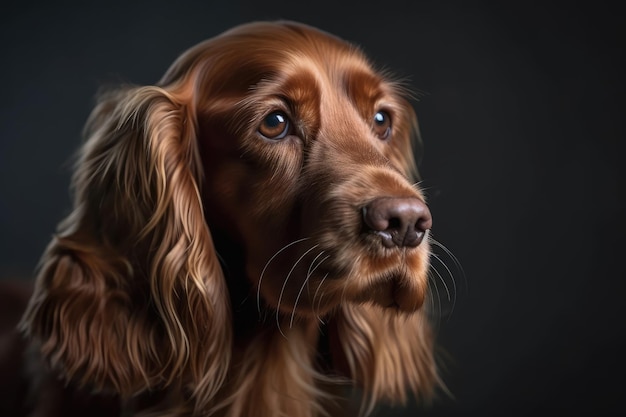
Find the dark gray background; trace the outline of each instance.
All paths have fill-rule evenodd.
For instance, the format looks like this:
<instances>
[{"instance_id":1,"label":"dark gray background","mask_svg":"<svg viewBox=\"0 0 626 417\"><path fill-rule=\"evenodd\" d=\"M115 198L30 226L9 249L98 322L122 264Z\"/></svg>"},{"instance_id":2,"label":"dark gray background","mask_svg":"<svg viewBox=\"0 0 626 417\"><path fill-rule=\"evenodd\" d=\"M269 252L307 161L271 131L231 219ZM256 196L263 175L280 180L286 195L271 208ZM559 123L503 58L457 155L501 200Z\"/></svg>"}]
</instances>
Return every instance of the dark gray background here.
<instances>
[{"instance_id":1,"label":"dark gray background","mask_svg":"<svg viewBox=\"0 0 626 417\"><path fill-rule=\"evenodd\" d=\"M1 59L0 142L0 278L29 278L57 223L69 210L69 158L80 142L80 132L100 86L121 81L143 84L155 83L181 51L236 24L252 20L286 18L312 24L361 45L374 61L410 78L412 87L424 93L416 106L426 150L421 168L434 217L434 236L455 253L464 268L467 285L459 269L451 268L459 288L455 310L439 322L439 341L449 357L443 376L455 398L443 397L426 410L419 410L424 415L523 415L559 411L571 415L624 415L625 286L624 168L625 112L623 14L601 2L566 3L561 7L539 3L425 2L417 1L341 2L248 1L194 2L153 0L142 2L109 2L96 5L27 4L5 6L0 18ZM392 415L416 415L415 408ZM443 301L444 313L453 304Z\"/></svg>"}]
</instances>

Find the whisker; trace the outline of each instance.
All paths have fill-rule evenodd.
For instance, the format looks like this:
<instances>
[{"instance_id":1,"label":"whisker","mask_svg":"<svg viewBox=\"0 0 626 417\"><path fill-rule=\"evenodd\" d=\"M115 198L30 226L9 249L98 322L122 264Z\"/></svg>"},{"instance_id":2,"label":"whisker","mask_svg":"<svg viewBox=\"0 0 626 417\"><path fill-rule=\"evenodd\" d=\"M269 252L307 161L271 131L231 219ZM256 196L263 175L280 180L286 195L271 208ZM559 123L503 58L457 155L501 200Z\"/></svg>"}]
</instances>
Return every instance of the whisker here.
<instances>
[{"instance_id":1,"label":"whisker","mask_svg":"<svg viewBox=\"0 0 626 417\"><path fill-rule=\"evenodd\" d=\"M303 291L305 287L308 283L313 272L321 265L324 260L328 259L329 255L321 261L313 268L311 268L313 264L324 252L324 251L317 255L311 263L307 272L306 278L301 287L296 298L290 319L290 323L289 327L292 327L296 309L300 298Z\"/></svg>"},{"instance_id":2,"label":"whisker","mask_svg":"<svg viewBox=\"0 0 626 417\"><path fill-rule=\"evenodd\" d=\"M445 289L447 294L447 300L451 302L451 294L448 286L442 276L432 264L433 268L433 271L437 274ZM456 291L456 286L454 283L454 279L450 271L440 258L435 254L431 254L431 256L440 262L446 269L450 275L452 279L452 280L454 291Z\"/></svg>"},{"instance_id":3,"label":"whisker","mask_svg":"<svg viewBox=\"0 0 626 417\"><path fill-rule=\"evenodd\" d=\"M308 282L308 278L316 268L330 256L330 255L320 261L320 263L313 268L314 263L316 262L318 258L324 254L325 252L323 249L312 261L307 272L307 280ZM309 288L307 284L307 290L310 297L310 295Z\"/></svg>"},{"instance_id":4,"label":"whisker","mask_svg":"<svg viewBox=\"0 0 626 417\"><path fill-rule=\"evenodd\" d=\"M434 288L434 292L433 291L429 291L429 295L432 303L433 309L437 308L438 317L442 317L442 304L440 294L435 278L429 270L428 275L429 282L430 281L432 281L432 287ZM437 299L438 303L435 302L434 294L435 292Z\"/></svg>"},{"instance_id":5,"label":"whisker","mask_svg":"<svg viewBox=\"0 0 626 417\"><path fill-rule=\"evenodd\" d=\"M325 261L330 255L327 256L323 259L314 267L313 266L319 257L323 255L325 252L323 249L312 261L307 272L307 276L309 275L316 269L321 265L321 263Z\"/></svg>"},{"instance_id":6,"label":"whisker","mask_svg":"<svg viewBox=\"0 0 626 417\"><path fill-rule=\"evenodd\" d=\"M436 259L445 269L451 280L453 287L453 297L451 309L449 315L454 311L458 298L459 290L467 291L468 287L466 275L460 262L456 256L443 244L432 237L432 234L429 233L428 240L433 246L433 248L437 248L443 251L439 255L432 253L434 259ZM457 272L460 273L461 287L458 286L458 278L452 272L450 267L443 260L441 255L445 255L451 259ZM443 276L439 274L441 282L444 282ZM436 271L438 270L433 263L432 268Z\"/></svg>"},{"instance_id":7,"label":"whisker","mask_svg":"<svg viewBox=\"0 0 626 417\"><path fill-rule=\"evenodd\" d=\"M456 256L444 245L440 242L430 236L429 237L429 241L434 245L442 249L445 253L453 262L461 274L466 289L467 291L467 284L466 275L464 270L460 262Z\"/></svg>"},{"instance_id":8,"label":"whisker","mask_svg":"<svg viewBox=\"0 0 626 417\"><path fill-rule=\"evenodd\" d=\"M316 244L301 255L296 261L293 265L283 283L279 297L277 302L276 313L276 320L279 332L286 338L286 335L282 331L280 324L280 306L285 289L289 279L291 275L300 261L309 253L320 245Z\"/></svg>"},{"instance_id":9,"label":"whisker","mask_svg":"<svg viewBox=\"0 0 626 417\"><path fill-rule=\"evenodd\" d=\"M317 297L317 295L327 277L328 277L328 272L319 283L314 295L312 305L315 305L315 301L314 301ZM320 323L324 324L324 322L319 316L319 309L321 306L321 301L324 294L323 292L318 302L317 306L317 310L315 313L316 316L320 322ZM314 307L314 311L316 310Z\"/></svg>"},{"instance_id":10,"label":"whisker","mask_svg":"<svg viewBox=\"0 0 626 417\"><path fill-rule=\"evenodd\" d=\"M420 180L418 181L413 183L412 186L413 187L419 189L422 183L424 183L424 180Z\"/></svg>"},{"instance_id":11,"label":"whisker","mask_svg":"<svg viewBox=\"0 0 626 417\"><path fill-rule=\"evenodd\" d=\"M289 328L292 328L294 318L296 309L302 292L305 286L307 286L310 276L308 274L300 289L296 298L292 311L290 319Z\"/></svg>"},{"instance_id":12,"label":"whisker","mask_svg":"<svg viewBox=\"0 0 626 417\"><path fill-rule=\"evenodd\" d=\"M450 277L453 285L453 295L451 299L450 292L448 286L445 281L443 277L439 272L434 265L431 264L433 270L438 276L445 288L448 296L448 301L451 301L452 303L450 310L450 312L446 315L450 316L453 312L456 306L457 294L457 288L455 279L450 270L444 262L436 255L431 253L434 259L435 259L444 266Z\"/></svg>"},{"instance_id":13,"label":"whisker","mask_svg":"<svg viewBox=\"0 0 626 417\"><path fill-rule=\"evenodd\" d=\"M275 253L268 261L264 267L260 275L259 281L257 287L257 309L260 316L261 311L260 306L260 293L261 283L265 272L268 267L273 260L282 252L291 246L309 239L311 239L307 237L297 240L292 242L286 245Z\"/></svg>"}]
</instances>

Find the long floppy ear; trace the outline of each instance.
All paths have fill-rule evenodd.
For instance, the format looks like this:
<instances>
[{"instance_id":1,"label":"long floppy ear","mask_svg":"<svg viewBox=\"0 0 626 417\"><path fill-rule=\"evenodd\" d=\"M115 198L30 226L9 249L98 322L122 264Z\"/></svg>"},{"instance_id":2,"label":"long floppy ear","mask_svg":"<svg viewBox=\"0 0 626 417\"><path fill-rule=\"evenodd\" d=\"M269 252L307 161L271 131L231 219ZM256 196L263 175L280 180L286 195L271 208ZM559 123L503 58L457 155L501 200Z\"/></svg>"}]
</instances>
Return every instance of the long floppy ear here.
<instances>
[{"instance_id":1,"label":"long floppy ear","mask_svg":"<svg viewBox=\"0 0 626 417\"><path fill-rule=\"evenodd\" d=\"M222 384L230 361L231 333L227 290L204 217L198 186L202 175L196 147L193 109L171 92L161 87L132 87L113 92L103 98L92 114L86 128L87 140L82 150L73 181L75 196L73 212L64 220L42 258L35 291L21 325L26 333L40 341L43 355L65 378L91 388L116 391L126 398L143 390L178 384L198 401L208 402Z\"/></svg>"}]
</instances>

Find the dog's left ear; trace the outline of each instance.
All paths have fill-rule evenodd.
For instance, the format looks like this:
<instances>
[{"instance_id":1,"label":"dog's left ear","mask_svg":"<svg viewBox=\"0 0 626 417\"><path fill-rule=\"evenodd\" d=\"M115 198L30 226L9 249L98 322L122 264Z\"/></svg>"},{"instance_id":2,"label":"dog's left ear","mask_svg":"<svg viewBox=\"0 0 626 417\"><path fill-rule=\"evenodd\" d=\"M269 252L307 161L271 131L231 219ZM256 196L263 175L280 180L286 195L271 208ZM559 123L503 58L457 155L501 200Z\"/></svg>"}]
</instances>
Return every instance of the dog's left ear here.
<instances>
[{"instance_id":1,"label":"dog's left ear","mask_svg":"<svg viewBox=\"0 0 626 417\"><path fill-rule=\"evenodd\" d=\"M207 403L214 396L224 380L229 365L232 335L228 291L204 217L199 185L202 175L195 135L195 117L187 94L177 93L174 88L148 86L122 89L104 96L92 114L86 128L87 141L83 147L73 180L75 194L73 211L63 222L43 256L34 294L22 322L22 330L41 343L41 351L50 364L66 379L91 388L114 391L128 398L144 390L179 385L185 394Z\"/></svg>"}]
</instances>

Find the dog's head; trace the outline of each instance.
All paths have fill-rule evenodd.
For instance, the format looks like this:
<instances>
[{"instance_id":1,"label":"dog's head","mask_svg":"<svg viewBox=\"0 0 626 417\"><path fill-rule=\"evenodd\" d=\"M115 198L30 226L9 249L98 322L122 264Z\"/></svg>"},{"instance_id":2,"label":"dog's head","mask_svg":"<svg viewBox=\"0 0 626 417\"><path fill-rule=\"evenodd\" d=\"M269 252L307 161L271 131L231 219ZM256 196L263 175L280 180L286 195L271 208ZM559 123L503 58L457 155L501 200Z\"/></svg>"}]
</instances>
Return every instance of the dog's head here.
<instances>
[{"instance_id":1,"label":"dog's head","mask_svg":"<svg viewBox=\"0 0 626 417\"><path fill-rule=\"evenodd\" d=\"M75 200L73 213L64 221L43 258L35 294L23 322L24 330L41 340L44 354L67 378L130 396L145 389L162 388L181 380L200 408L206 406L227 377L233 333L227 283L218 259L220 255L242 271L249 284L260 305L283 315L305 318L335 315L343 318L343 344L352 374L382 396L403 398L404 385L431 385L435 375L425 329L405 338L398 314L416 315L425 299L429 250L426 237L432 221L418 186L412 145L417 137L417 120L401 86L375 69L358 49L333 36L304 25L282 22L245 24L194 47L180 57L156 86L124 88L104 96L94 111L86 128L87 137L74 176ZM376 336L400 339L389 359L374 359L378 344L352 351L356 343ZM385 373L393 361L398 377L365 376ZM403 319L422 329L422 317ZM415 349L425 350L417 359L411 359ZM383 320L377 311L389 311ZM395 363L406 355L407 363Z\"/></svg>"},{"instance_id":2,"label":"dog's head","mask_svg":"<svg viewBox=\"0 0 626 417\"><path fill-rule=\"evenodd\" d=\"M192 49L177 61L162 81L163 85L189 96L197 123L198 150L204 173L202 192L209 228L221 230L241 244L248 277L269 305L287 312L324 314L343 301L370 301L412 312L421 306L425 294L428 245L422 236L430 226L430 216L417 187L412 142L416 136L416 118L401 86L377 72L357 48L333 36L302 25L258 23L239 27Z\"/></svg>"}]
</instances>

